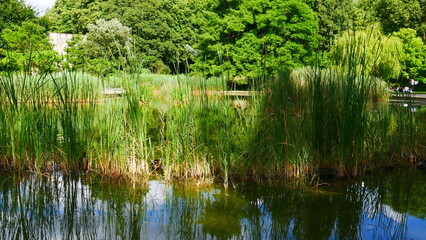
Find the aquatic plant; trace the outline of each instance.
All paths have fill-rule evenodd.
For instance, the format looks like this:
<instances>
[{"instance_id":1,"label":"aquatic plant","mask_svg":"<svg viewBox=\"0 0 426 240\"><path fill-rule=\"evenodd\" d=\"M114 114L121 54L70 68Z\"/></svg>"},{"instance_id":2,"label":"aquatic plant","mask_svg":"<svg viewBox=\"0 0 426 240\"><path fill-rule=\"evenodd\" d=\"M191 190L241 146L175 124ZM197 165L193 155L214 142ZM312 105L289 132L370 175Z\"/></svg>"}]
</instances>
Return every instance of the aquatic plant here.
<instances>
[{"instance_id":1,"label":"aquatic plant","mask_svg":"<svg viewBox=\"0 0 426 240\"><path fill-rule=\"evenodd\" d=\"M379 93L387 91L380 80L370 75L375 66L371 58L371 47L377 55L383 50L380 44L368 47L353 35L354 40L347 42L341 53L342 62L336 62L329 68L313 67L291 74L284 72L275 77L266 78L260 113L263 117L258 123L257 133L253 139L252 148L247 158L250 167L257 176L295 177L308 180L324 171L330 171L335 175L352 177L361 175L366 171L379 166L411 161L424 153L419 150L425 131L416 127L417 117L410 109L377 104ZM368 37L374 38L374 34Z\"/></svg>"},{"instance_id":2,"label":"aquatic plant","mask_svg":"<svg viewBox=\"0 0 426 240\"><path fill-rule=\"evenodd\" d=\"M7 73L0 76L0 145L1 167L15 170L50 171L60 169L65 173L86 171L98 173L107 178L128 178L136 181L144 180L153 175L160 175L170 181L178 179L193 179L209 182L213 179L220 179L226 185L233 181L293 178L310 181L325 173L342 176L358 176L377 167L403 163L413 163L425 154L425 128L419 126L424 123L419 114L410 111L411 102L406 109L381 102L386 98L385 87L380 79L367 74L370 68L365 67L372 61L364 59L362 52L371 51L358 41L354 41L345 47L344 63L335 62L328 69L316 66L290 71L280 71L275 75L268 75L261 71L262 84L256 86L244 96L231 96L222 91L227 89L225 77L211 79L181 75L173 76L153 75L142 71L104 78L95 78L83 73L67 72L52 74ZM103 88L118 87L123 89L122 94L110 99L102 96ZM165 106L158 107L157 101L163 101Z\"/></svg>"}]
</instances>

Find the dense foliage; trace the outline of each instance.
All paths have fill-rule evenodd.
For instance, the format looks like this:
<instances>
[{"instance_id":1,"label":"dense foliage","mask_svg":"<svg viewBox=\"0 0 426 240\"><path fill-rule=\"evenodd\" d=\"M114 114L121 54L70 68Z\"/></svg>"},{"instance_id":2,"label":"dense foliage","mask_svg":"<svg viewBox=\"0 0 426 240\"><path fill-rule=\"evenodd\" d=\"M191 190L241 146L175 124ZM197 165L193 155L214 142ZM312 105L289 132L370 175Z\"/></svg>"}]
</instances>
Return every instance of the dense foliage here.
<instances>
[{"instance_id":1,"label":"dense foliage","mask_svg":"<svg viewBox=\"0 0 426 240\"><path fill-rule=\"evenodd\" d=\"M68 55L62 65L102 75L108 74L118 70L129 70L136 66L150 69L153 73L179 73L193 71L207 76L218 75L235 82L250 83L265 72L271 73L276 68L292 69L310 65L322 55L322 66L333 64L335 50L347 34L366 32L373 27L376 32L369 44L389 39L402 42L402 47L394 48L391 52L393 62L386 64L396 66L393 73L385 72L384 65L373 74L389 81L405 82L411 78L425 80L426 4L425 0L274 0L156 0L57 0L52 8L42 18L36 17L34 10L24 4L23 0L3 0L0 16L0 29L3 33L0 39L0 60L2 69L22 70L27 57L23 50L13 46L11 34L28 28L21 24L31 22L46 28L51 32L70 33L77 35L69 44ZM34 27L35 35L46 36L42 28ZM51 47L43 39L43 52ZM387 51L381 51L383 55L389 55Z\"/></svg>"},{"instance_id":2,"label":"dense foliage","mask_svg":"<svg viewBox=\"0 0 426 240\"><path fill-rule=\"evenodd\" d=\"M155 0L142 1L136 0L123 1L117 0L97 1L77 0L70 1L66 0L57 0L52 10L48 12L46 17L51 20L51 30L56 32L79 33L84 34L89 32L89 24L93 24L97 20L101 18L106 20L117 19L124 25L131 28L134 39L135 51L140 54L145 65L155 72L168 72L171 70L175 71L174 64L184 62L189 59L190 54L188 50L188 46L192 46L195 42L195 36L192 18L196 8L199 5L197 1L171 0L153 1Z\"/></svg>"},{"instance_id":3,"label":"dense foliage","mask_svg":"<svg viewBox=\"0 0 426 240\"><path fill-rule=\"evenodd\" d=\"M323 49L328 49L333 42L335 36L340 34L349 28L353 25L353 21L357 16L356 6L353 0L348 0L337 1L333 0L317 0L316 2L315 9L318 15L319 19L319 25L320 33L323 38Z\"/></svg>"},{"instance_id":4,"label":"dense foliage","mask_svg":"<svg viewBox=\"0 0 426 240\"><path fill-rule=\"evenodd\" d=\"M377 2L375 8L378 18L382 25L383 31L386 33L392 33L397 31L402 28L412 28L416 29L422 26L422 24L426 24L424 21L426 20L426 0L381 0Z\"/></svg>"},{"instance_id":5,"label":"dense foliage","mask_svg":"<svg viewBox=\"0 0 426 240\"><path fill-rule=\"evenodd\" d=\"M25 4L23 0L1 0L0 23L0 71L17 71L24 70L34 72L39 72L52 71L56 69L56 65L59 61L49 42L47 33L43 19L37 18L35 10Z\"/></svg>"},{"instance_id":6,"label":"dense foliage","mask_svg":"<svg viewBox=\"0 0 426 240\"><path fill-rule=\"evenodd\" d=\"M17 24L19 24L27 20L35 19L35 15L34 10L29 7L25 5L24 1L20 0L1 0L0 23L0 35L6 28L10 28ZM6 43L2 36L0 36L0 72L4 69L5 64L7 55L5 51Z\"/></svg>"},{"instance_id":7,"label":"dense foliage","mask_svg":"<svg viewBox=\"0 0 426 240\"><path fill-rule=\"evenodd\" d=\"M358 64L364 67L363 71L370 75L386 80L397 79L401 72L400 56L403 51L403 45L398 37L385 37L375 26L362 31L356 31L352 33L345 32L342 36L337 38L332 50L332 57L335 63L346 67L355 63L347 60L346 54L352 54L360 60Z\"/></svg>"},{"instance_id":8,"label":"dense foliage","mask_svg":"<svg viewBox=\"0 0 426 240\"><path fill-rule=\"evenodd\" d=\"M276 0L274 1L258 0L256 1L207 1L205 12L199 13L200 25L198 49L200 50L197 67L210 74L217 74L224 73L230 76L239 76L243 80L247 77L257 77L263 66L270 70L277 67L297 67L308 63L318 45L320 37L318 33L318 21L316 15L306 2L293 0L287 1Z\"/></svg>"},{"instance_id":9,"label":"dense foliage","mask_svg":"<svg viewBox=\"0 0 426 240\"><path fill-rule=\"evenodd\" d=\"M0 70L4 69L9 71L20 70L22 69L33 72L41 72L52 71L56 68L55 64L57 64L59 60L56 53L52 50L52 46L49 42L45 29L39 25L31 22L23 22L21 26L15 26L10 29L4 29L1 34L5 46L4 49L0 48L0 55L4 56L0 61Z\"/></svg>"},{"instance_id":10,"label":"dense foliage","mask_svg":"<svg viewBox=\"0 0 426 240\"><path fill-rule=\"evenodd\" d=\"M403 28L398 32L394 35L402 40L403 44L403 52L402 61L403 69L402 76L406 79L411 78L415 78L424 82L426 82L426 46L423 42L421 38L416 36L416 31L412 29L407 28Z\"/></svg>"},{"instance_id":11,"label":"dense foliage","mask_svg":"<svg viewBox=\"0 0 426 240\"><path fill-rule=\"evenodd\" d=\"M74 37L70 43L71 47L67 49L67 66L73 69L83 68L87 66L86 70L97 74L104 75L111 72L115 69L123 69L127 66L129 61L132 57L132 45L131 28L122 25L116 18L109 21L102 19L98 19L95 24L88 24L88 32L85 38L78 36Z\"/></svg>"},{"instance_id":12,"label":"dense foliage","mask_svg":"<svg viewBox=\"0 0 426 240\"><path fill-rule=\"evenodd\" d=\"M23 0L0 0L1 5L0 18L0 31L13 25L18 24L24 21L35 19L35 13L33 9L26 5L25 4Z\"/></svg>"}]
</instances>

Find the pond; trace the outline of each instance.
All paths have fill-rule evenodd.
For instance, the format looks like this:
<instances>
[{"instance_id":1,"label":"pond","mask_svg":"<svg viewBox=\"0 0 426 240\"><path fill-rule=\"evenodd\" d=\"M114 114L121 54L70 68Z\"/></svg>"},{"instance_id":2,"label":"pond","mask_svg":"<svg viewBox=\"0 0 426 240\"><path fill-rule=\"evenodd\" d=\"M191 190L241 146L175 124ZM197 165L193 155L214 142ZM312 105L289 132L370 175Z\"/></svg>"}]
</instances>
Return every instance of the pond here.
<instances>
[{"instance_id":1,"label":"pond","mask_svg":"<svg viewBox=\"0 0 426 240\"><path fill-rule=\"evenodd\" d=\"M0 235L2 239L426 239L426 175L418 170L397 169L387 172L378 173L355 181L338 181L315 188L291 186L276 183L260 184L238 184L225 189L217 185L197 187L193 184L166 184L160 181L152 180L146 185L135 185L106 183L98 179L86 177L65 178L58 173L50 177L42 177L35 175L20 177L4 174L0 176L1 189L0 194Z\"/></svg>"}]
</instances>

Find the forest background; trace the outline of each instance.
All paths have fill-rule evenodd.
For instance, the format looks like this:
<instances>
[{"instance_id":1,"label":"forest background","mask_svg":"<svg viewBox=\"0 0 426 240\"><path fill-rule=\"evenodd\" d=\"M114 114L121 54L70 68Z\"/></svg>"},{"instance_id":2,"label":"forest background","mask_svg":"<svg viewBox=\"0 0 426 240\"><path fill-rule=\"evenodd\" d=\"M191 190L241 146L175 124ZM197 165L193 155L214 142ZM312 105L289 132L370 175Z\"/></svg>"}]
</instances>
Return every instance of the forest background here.
<instances>
[{"instance_id":1,"label":"forest background","mask_svg":"<svg viewBox=\"0 0 426 240\"><path fill-rule=\"evenodd\" d=\"M47 72L69 69L104 76L123 71L139 71L145 69L155 73L167 74L188 73L209 76L225 76L229 81L245 84L255 81L264 72L272 73L277 68L294 69L319 63L325 67L329 66L339 44L352 36L346 33L351 30L355 36L374 36L373 44L389 44L377 69L372 69L371 73L390 82L405 83L412 78L426 83L426 0L209 0L57 0L54 6L41 17L21 0L2 0L0 16L0 72L18 71ZM53 49L48 38L48 32L77 34L69 43L66 56L59 56Z\"/></svg>"}]
</instances>

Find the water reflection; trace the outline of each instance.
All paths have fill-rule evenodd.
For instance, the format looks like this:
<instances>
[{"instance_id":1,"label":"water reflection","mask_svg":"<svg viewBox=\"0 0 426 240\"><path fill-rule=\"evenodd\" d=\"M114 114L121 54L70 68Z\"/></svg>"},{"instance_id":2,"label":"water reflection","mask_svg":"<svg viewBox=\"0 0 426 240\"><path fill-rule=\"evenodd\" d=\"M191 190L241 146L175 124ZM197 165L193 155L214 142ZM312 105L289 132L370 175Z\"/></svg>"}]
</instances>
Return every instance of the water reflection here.
<instances>
[{"instance_id":1,"label":"water reflection","mask_svg":"<svg viewBox=\"0 0 426 240\"><path fill-rule=\"evenodd\" d=\"M0 178L1 187L0 200L0 235L2 239L422 239L426 234L426 206L425 202L426 190L426 175L419 172L397 169L389 173L367 177L357 183L340 182L315 190L289 189L282 185L246 186L233 188L226 190L219 187L212 187L200 189L175 185L167 185L158 181L151 181L148 186L129 186L105 184L93 179L65 179L58 175L53 178L34 176L20 178L2 174Z\"/></svg>"}]
</instances>

